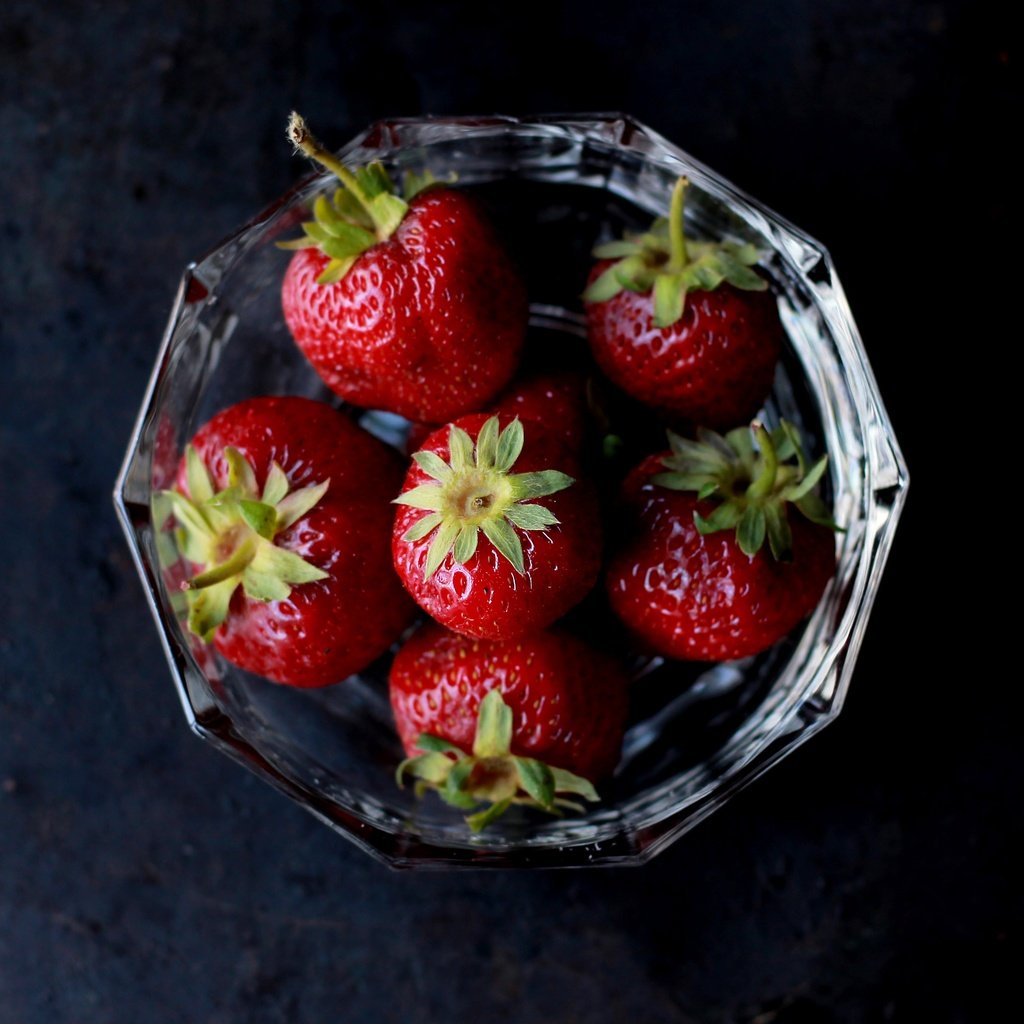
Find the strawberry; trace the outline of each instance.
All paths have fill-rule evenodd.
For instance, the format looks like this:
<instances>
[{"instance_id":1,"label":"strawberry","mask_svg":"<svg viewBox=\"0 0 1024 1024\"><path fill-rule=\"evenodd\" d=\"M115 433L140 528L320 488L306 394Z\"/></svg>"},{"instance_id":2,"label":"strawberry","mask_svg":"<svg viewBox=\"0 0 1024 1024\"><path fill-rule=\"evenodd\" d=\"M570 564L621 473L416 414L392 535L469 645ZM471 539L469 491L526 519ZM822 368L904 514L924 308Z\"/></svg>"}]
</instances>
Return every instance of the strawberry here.
<instances>
[{"instance_id":1,"label":"strawberry","mask_svg":"<svg viewBox=\"0 0 1024 1024\"><path fill-rule=\"evenodd\" d=\"M430 180L421 178L400 198L379 162L353 173L315 141L296 114L288 128L295 145L335 173L343 183L332 200L319 196L303 238L281 244L296 251L285 274L282 291L283 314L294 339L328 386L344 399L360 406L387 410L412 419L442 422L482 407L507 384L517 366L525 332L528 309L524 285L493 230L473 201L463 193L441 186L423 188Z\"/></svg>"},{"instance_id":2,"label":"strawberry","mask_svg":"<svg viewBox=\"0 0 1024 1024\"><path fill-rule=\"evenodd\" d=\"M565 792L597 800L591 782L610 775L620 755L627 710L627 680L619 665L568 633L538 632L514 641L489 641L465 638L429 623L410 638L396 656L390 674L390 698L400 738L409 757L399 768L399 780L408 774L433 787L453 805L468 808L481 801L490 801L493 807L467 820L477 830L495 818L512 802L532 804L553 812L563 803L555 793Z\"/></svg>"},{"instance_id":3,"label":"strawberry","mask_svg":"<svg viewBox=\"0 0 1024 1024\"><path fill-rule=\"evenodd\" d=\"M407 590L425 611L447 627L465 635L494 639L509 639L546 627L579 602L594 585L600 568L601 536L596 498L590 486L553 467L575 469L575 459L557 437L536 424L513 419L500 429L500 417L479 414L463 418L431 435L414 457L399 498L392 545L394 564Z\"/></svg>"},{"instance_id":4,"label":"strawberry","mask_svg":"<svg viewBox=\"0 0 1024 1024\"><path fill-rule=\"evenodd\" d=\"M813 610L834 570L835 549L829 512L813 489L825 470L826 457L809 468L795 426L785 422L771 434L760 425L731 431L726 437L704 430L695 442L670 434L671 453L649 457L629 475L624 485L625 503L633 518L633 532L609 562L606 584L613 611L642 642L663 656L691 660L729 660L756 654L777 642ZM786 504L793 503L802 514L789 520Z\"/></svg>"},{"instance_id":5,"label":"strawberry","mask_svg":"<svg viewBox=\"0 0 1024 1024\"><path fill-rule=\"evenodd\" d=\"M253 398L223 410L196 433L180 464L176 490L162 493L178 522L177 539L184 558L200 570L182 585L188 596L188 625L192 633L213 643L226 659L247 670L290 686L311 687L337 682L364 668L391 645L411 619L412 607L389 566L387 504L402 474L395 453L329 406L302 397Z\"/></svg>"},{"instance_id":6,"label":"strawberry","mask_svg":"<svg viewBox=\"0 0 1024 1024\"><path fill-rule=\"evenodd\" d=\"M586 382L582 374L572 370L530 372L517 377L490 405L488 412L512 416L542 424L548 429L560 435L572 452L580 451L584 442L587 426ZM431 433L438 429L440 425L415 422L411 425L406 443L407 450L411 453L419 449Z\"/></svg>"},{"instance_id":7,"label":"strawberry","mask_svg":"<svg viewBox=\"0 0 1024 1024\"><path fill-rule=\"evenodd\" d=\"M514 381L491 405L489 411L500 415L516 416L525 421L543 424L549 431L557 433L571 451L578 452L582 449L587 429L587 411L586 382L583 374L573 370L549 370L524 374Z\"/></svg>"},{"instance_id":8,"label":"strawberry","mask_svg":"<svg viewBox=\"0 0 1024 1024\"><path fill-rule=\"evenodd\" d=\"M683 200L688 180L680 177L673 192L669 217L657 220L648 233L599 246L593 252L601 261L592 270L584 296L590 345L598 365L612 381L632 396L677 418L720 428L747 421L756 413L772 386L775 365L781 352L783 333L774 299L767 291L767 282L751 268L758 258L753 245L686 241L683 229Z\"/></svg>"}]
</instances>

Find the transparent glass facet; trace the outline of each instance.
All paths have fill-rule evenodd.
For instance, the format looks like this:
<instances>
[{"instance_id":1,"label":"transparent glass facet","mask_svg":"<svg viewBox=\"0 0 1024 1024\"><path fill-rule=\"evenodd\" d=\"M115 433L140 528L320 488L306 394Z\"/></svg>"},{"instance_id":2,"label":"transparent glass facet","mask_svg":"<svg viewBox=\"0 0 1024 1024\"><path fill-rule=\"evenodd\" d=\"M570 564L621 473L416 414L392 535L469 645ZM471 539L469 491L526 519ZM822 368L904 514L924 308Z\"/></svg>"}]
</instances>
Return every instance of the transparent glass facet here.
<instances>
[{"instance_id":1,"label":"transparent glass facet","mask_svg":"<svg viewBox=\"0 0 1024 1024\"><path fill-rule=\"evenodd\" d=\"M292 235L311 198L330 183L326 173L309 178L185 272L116 488L115 501L190 725L198 734L272 783L358 845L393 866L541 867L634 864L648 860L839 713L906 492L908 476L840 284L824 248L660 136L626 116L612 114L574 117L419 119L378 122L339 151L348 164L380 159L397 176L405 169L450 173L487 203L527 272L533 333L542 341L584 334L579 297L595 243L643 226L667 208L672 184L682 172L696 185L687 197L687 231L753 242L766 254L762 265L773 281L789 342L765 414L774 422L782 415L799 423L812 451L829 453L829 492L839 524L837 571L813 617L795 633L762 656L711 667L656 660L635 664L631 719L621 766L602 790L603 801L583 817L555 818L514 810L478 836L471 835L458 813L430 795L421 801L395 785L392 772L402 756L387 700L387 657L343 683L321 690L293 690L247 674L193 643L184 629L178 592L164 581L174 554L153 515L153 495L172 483L182 448L199 426L226 405L257 394L298 394L336 402L290 339L280 311L280 284L287 258L272 242ZM401 445L405 423L389 414L366 413L362 423L387 441Z\"/></svg>"}]
</instances>

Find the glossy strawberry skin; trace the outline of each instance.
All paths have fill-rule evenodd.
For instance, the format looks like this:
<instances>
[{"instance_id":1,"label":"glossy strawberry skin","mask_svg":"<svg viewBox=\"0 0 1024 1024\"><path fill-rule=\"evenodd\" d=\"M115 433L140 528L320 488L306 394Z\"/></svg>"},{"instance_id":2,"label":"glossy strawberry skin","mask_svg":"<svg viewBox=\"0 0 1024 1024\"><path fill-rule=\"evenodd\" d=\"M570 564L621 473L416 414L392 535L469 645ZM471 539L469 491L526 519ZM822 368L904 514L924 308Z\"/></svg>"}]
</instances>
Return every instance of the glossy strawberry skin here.
<instances>
[{"instance_id":1,"label":"glossy strawberry skin","mask_svg":"<svg viewBox=\"0 0 1024 1024\"><path fill-rule=\"evenodd\" d=\"M433 535L412 542L401 539L425 513L421 510L398 505L392 543L393 563L407 591L428 614L451 630L469 636L491 639L510 639L547 627L580 602L593 587L600 572L602 533L596 496L589 481L578 479L569 489L538 499L561 523L544 531L518 531L523 548L525 573L521 577L484 537L480 539L476 553L462 566L449 554L429 580L424 580L424 566ZM518 473L556 469L576 477L580 463L555 434L535 428L526 430L525 446L513 470ZM434 452L446 461L450 458L448 425L430 435L420 450ZM476 414L454 421L475 440L488 414ZM415 462L407 472L402 492L432 480ZM502 428L514 417L500 417Z\"/></svg>"},{"instance_id":2,"label":"glossy strawberry skin","mask_svg":"<svg viewBox=\"0 0 1024 1024\"><path fill-rule=\"evenodd\" d=\"M524 421L538 423L551 432L557 434L574 453L581 450L586 436L587 418L586 380L582 374L573 370L559 370L518 375L512 382L489 406L487 411L509 416L517 416ZM426 440L441 425L416 422L411 425L405 448L410 454L418 450Z\"/></svg>"},{"instance_id":3,"label":"glossy strawberry skin","mask_svg":"<svg viewBox=\"0 0 1024 1024\"><path fill-rule=\"evenodd\" d=\"M295 340L327 385L344 399L362 407L384 409L415 420L443 422L483 406L507 384L517 367L528 316L525 288L495 234L470 198L455 190L437 188L416 197L394 235L363 253L341 281L325 286L316 283L329 259L316 248L301 249L292 258L282 284L284 317Z\"/></svg>"},{"instance_id":4,"label":"glossy strawberry skin","mask_svg":"<svg viewBox=\"0 0 1024 1024\"><path fill-rule=\"evenodd\" d=\"M586 381L583 375L575 370L558 370L524 374L509 386L490 407L490 411L509 416L517 416L524 421L538 423L559 436L570 450L578 453L583 446L587 427Z\"/></svg>"},{"instance_id":5,"label":"glossy strawberry skin","mask_svg":"<svg viewBox=\"0 0 1024 1024\"><path fill-rule=\"evenodd\" d=\"M606 376L630 395L673 416L703 426L726 429L750 420L762 405L771 388L784 337L774 298L769 291L742 291L724 283L712 291L692 290L687 295L682 319L668 328L656 328L653 318L653 294L623 290L607 301L586 304L588 336L594 358ZM612 264L603 260L592 269L590 283Z\"/></svg>"},{"instance_id":6,"label":"glossy strawberry skin","mask_svg":"<svg viewBox=\"0 0 1024 1024\"><path fill-rule=\"evenodd\" d=\"M425 732L443 738L469 752L472 746L480 702L491 689L498 688L513 712L512 754L532 757L595 781L611 774L620 755L627 710L627 680L619 665L572 635L555 631L534 633L513 641L489 641L458 636L431 622L414 634L397 654L390 673L390 697L399 735L408 754L413 756L419 736Z\"/></svg>"},{"instance_id":7,"label":"glossy strawberry skin","mask_svg":"<svg viewBox=\"0 0 1024 1024\"><path fill-rule=\"evenodd\" d=\"M275 538L275 543L294 552L331 575L328 579L295 586L287 600L266 602L246 598L240 587L233 596L228 619L217 631L212 642L227 660L253 673L295 687L317 687L341 681L369 664L393 643L411 619L414 610L390 568L390 501L401 478L401 464L394 452L329 406L302 397L253 398L224 410L198 431L192 442L218 488L228 485L228 467L222 451L229 446L237 448L253 467L260 488L273 461L278 461L294 489L330 479L329 491L309 513ZM178 490L188 495L184 459L178 469Z\"/></svg>"},{"instance_id":8,"label":"glossy strawberry skin","mask_svg":"<svg viewBox=\"0 0 1024 1024\"><path fill-rule=\"evenodd\" d=\"M651 456L632 472L623 485L623 498L631 519L629 536L609 561L605 585L613 611L646 647L674 659L715 661L736 659L759 653L777 642L813 611L835 567L835 545L832 530L809 522L795 508L787 511L793 537L793 561L777 562L765 547L751 559L740 550L732 530L701 536L693 520L694 510L707 517L715 506L690 492L673 491L652 483L650 477L663 471L662 456Z\"/></svg>"}]
</instances>

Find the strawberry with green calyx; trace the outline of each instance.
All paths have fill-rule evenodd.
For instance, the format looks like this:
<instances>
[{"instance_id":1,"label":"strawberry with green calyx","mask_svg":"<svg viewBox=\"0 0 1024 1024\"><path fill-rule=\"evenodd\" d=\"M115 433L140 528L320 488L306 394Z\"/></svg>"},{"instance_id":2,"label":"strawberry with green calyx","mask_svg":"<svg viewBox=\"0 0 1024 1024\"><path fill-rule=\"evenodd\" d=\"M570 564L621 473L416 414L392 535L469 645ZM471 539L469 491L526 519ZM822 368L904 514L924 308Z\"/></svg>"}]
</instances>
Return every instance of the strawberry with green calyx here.
<instances>
[{"instance_id":1,"label":"strawberry with green calyx","mask_svg":"<svg viewBox=\"0 0 1024 1024\"><path fill-rule=\"evenodd\" d=\"M461 634L494 639L508 639L549 625L581 600L595 583L600 567L601 535L596 499L590 486L553 467L575 468L576 458L565 449L560 439L536 423L526 427L518 420L480 414L463 418L431 435L413 458L398 504L392 544L394 564L404 585L419 605L438 621Z\"/></svg>"},{"instance_id":2,"label":"strawberry with green calyx","mask_svg":"<svg viewBox=\"0 0 1024 1024\"><path fill-rule=\"evenodd\" d=\"M448 428L449 463L430 451L416 451L412 459L432 480L401 494L394 503L429 512L402 535L403 542L432 538L423 569L424 582L429 580L450 552L457 562L465 564L476 551L481 531L520 576L524 574L524 554L515 526L523 530L540 530L559 525L559 520L546 508L531 501L566 489L576 481L556 469L519 475L509 473L524 448L525 431L518 417L500 431L498 416L491 416L481 425L475 446L472 438L457 424Z\"/></svg>"},{"instance_id":3,"label":"strawberry with green calyx","mask_svg":"<svg viewBox=\"0 0 1024 1024\"><path fill-rule=\"evenodd\" d=\"M323 403L296 397L266 397L246 400L221 411L195 434L179 465L175 490L160 493L159 504L173 514L179 548L189 568L184 583L190 630L213 645L229 661L249 671L289 686L314 687L337 682L364 668L392 644L410 621L414 609L391 570L389 504L403 472L395 453L340 412Z\"/></svg>"},{"instance_id":4,"label":"strawberry with green calyx","mask_svg":"<svg viewBox=\"0 0 1024 1024\"><path fill-rule=\"evenodd\" d=\"M796 427L785 422L771 433L758 424L721 435L704 429L695 442L670 434L671 453L647 458L626 480L622 494L633 519L628 538L610 560L605 584L613 611L646 646L665 656L690 660L729 660L753 655L775 644L814 609L835 568L834 524L823 501L814 491L827 466L824 458L809 466ZM793 504L802 515L790 518L786 505Z\"/></svg>"},{"instance_id":5,"label":"strawberry with green calyx","mask_svg":"<svg viewBox=\"0 0 1024 1024\"><path fill-rule=\"evenodd\" d=\"M257 487L253 468L237 448L225 447L222 455L229 468L229 486L217 491L196 449L190 444L185 451L185 475L189 497L172 490L164 493L179 524L174 534L180 551L188 561L205 569L181 585L188 599L188 628L207 643L228 615L231 599L239 585L249 599L261 601L284 600L290 596L292 586L327 578L328 574L295 553L275 544L274 539L314 508L328 490L329 480L293 491L279 463L273 461L261 492Z\"/></svg>"},{"instance_id":6,"label":"strawberry with green calyx","mask_svg":"<svg viewBox=\"0 0 1024 1024\"><path fill-rule=\"evenodd\" d=\"M332 197L320 196L314 203L313 220L303 226L304 237L280 244L295 251L281 287L284 316L294 339L328 386L343 398L361 407L384 409L415 420L443 422L485 405L509 381L517 366L525 332L528 309L524 285L490 225L469 197L424 175L408 180L404 197L397 194L392 181L380 163L351 171L312 137L301 118L294 114L288 128L291 140L302 151L338 176L341 184Z\"/></svg>"},{"instance_id":7,"label":"strawberry with green calyx","mask_svg":"<svg viewBox=\"0 0 1024 1024\"><path fill-rule=\"evenodd\" d=\"M644 403L691 422L722 426L750 419L770 390L784 336L774 299L767 292L767 282L752 268L759 256L752 244L688 241L684 235L683 208L687 179L681 176L673 189L669 217L656 220L648 232L598 246L593 253L598 258L583 296L587 307L588 337L597 363L613 382Z\"/></svg>"},{"instance_id":8,"label":"strawberry with green calyx","mask_svg":"<svg viewBox=\"0 0 1024 1024\"><path fill-rule=\"evenodd\" d=\"M471 755L444 739L427 734L419 736L416 747L426 752L404 760L398 767L395 777L401 787L407 775L416 779L417 796L432 788L450 805L469 810L483 803L491 804L486 809L467 816L466 821L474 832L479 832L499 817L514 803L534 807L557 815L563 809L583 811L583 805L560 794L570 794L591 802L600 800L590 781L564 769L549 766L540 760L512 755L513 714L498 690L491 690L481 702Z\"/></svg>"},{"instance_id":9,"label":"strawberry with green calyx","mask_svg":"<svg viewBox=\"0 0 1024 1024\"><path fill-rule=\"evenodd\" d=\"M758 423L731 431L724 437L710 430L698 430L698 441L691 441L668 431L671 454L661 461L668 471L652 477L654 484L673 490L697 492L699 498L717 501L716 509L706 518L695 512L694 522L702 535L735 528L736 541L743 553L753 558L767 537L772 555L779 561L792 560L792 535L785 506L792 504L810 521L834 531L838 529L825 505L815 490L823 475L829 458L825 455L809 466L798 430L793 424L785 420L771 433Z\"/></svg>"},{"instance_id":10,"label":"strawberry with green calyx","mask_svg":"<svg viewBox=\"0 0 1024 1024\"><path fill-rule=\"evenodd\" d=\"M406 175L402 196L398 195L394 183L379 160L352 172L310 134L303 117L294 112L290 116L287 133L296 148L315 160L338 177L342 184L330 199L321 194L314 202L313 219L303 224L304 238L276 243L280 248L294 250L316 248L331 259L317 279L318 284L330 284L342 279L360 254L391 237L409 211L409 202L436 182L430 174Z\"/></svg>"},{"instance_id":11,"label":"strawberry with green calyx","mask_svg":"<svg viewBox=\"0 0 1024 1024\"><path fill-rule=\"evenodd\" d=\"M612 774L620 756L628 708L628 680L620 664L572 634L559 630L535 632L515 640L493 641L463 637L430 622L413 634L398 651L389 674L389 697L399 737L409 758L399 775L413 774L469 805L465 798L487 796L499 802L527 794L547 810L557 805L556 793L577 777L599 783ZM504 758L489 771L471 764L461 754L470 750L475 758ZM588 783L577 795L593 793ZM497 784L486 792L481 784ZM550 774L536 763L550 765Z\"/></svg>"}]
</instances>

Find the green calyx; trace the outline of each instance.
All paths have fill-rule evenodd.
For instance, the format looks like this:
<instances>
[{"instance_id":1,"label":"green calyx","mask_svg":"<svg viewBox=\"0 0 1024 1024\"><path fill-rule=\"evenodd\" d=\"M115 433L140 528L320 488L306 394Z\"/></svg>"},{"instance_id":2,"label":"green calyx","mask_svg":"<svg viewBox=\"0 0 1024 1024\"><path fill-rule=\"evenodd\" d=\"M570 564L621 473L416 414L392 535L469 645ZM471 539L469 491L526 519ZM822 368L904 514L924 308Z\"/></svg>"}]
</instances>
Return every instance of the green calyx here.
<instances>
[{"instance_id":1,"label":"green calyx","mask_svg":"<svg viewBox=\"0 0 1024 1024\"><path fill-rule=\"evenodd\" d=\"M669 217L656 219L649 231L597 246L592 252L596 258L616 261L596 278L584 292L583 301L594 303L606 301L625 289L643 294L653 290L655 325L660 328L670 327L682 317L688 292L694 290L713 290L724 282L742 290L761 291L767 288L767 282L751 268L760 256L754 245L729 242L696 242L685 239L683 213L685 192L690 182L681 176L673 189Z\"/></svg>"},{"instance_id":2,"label":"green calyx","mask_svg":"<svg viewBox=\"0 0 1024 1024\"><path fill-rule=\"evenodd\" d=\"M473 832L480 831L503 814L513 804L532 806L557 815L564 809L582 812L583 805L558 794L571 794L593 803L600 799L589 781L568 771L550 766L539 760L511 755L513 713L496 688L486 695L480 705L476 731L471 755L445 740L428 734L419 736L417 746L426 753L403 760L395 773L400 788L408 775L416 780L416 795L421 796L428 789L435 789L444 801L460 809L470 810L483 803L490 806L465 818Z\"/></svg>"},{"instance_id":3,"label":"green calyx","mask_svg":"<svg viewBox=\"0 0 1024 1024\"><path fill-rule=\"evenodd\" d=\"M191 632L208 642L226 618L233 593L240 584L248 598L264 601L284 600L289 596L292 586L327 578L329 574L320 570L296 554L274 544L274 537L306 515L327 492L329 481L290 492L287 477L278 463L273 462L262 492L258 491L253 467L237 449L228 446L223 452L229 468L229 485L215 493L211 477L193 445L186 449L186 479L191 498L174 491L161 492L179 524L175 536L181 556L205 569L182 586L188 602L188 626Z\"/></svg>"},{"instance_id":4,"label":"green calyx","mask_svg":"<svg viewBox=\"0 0 1024 1024\"><path fill-rule=\"evenodd\" d=\"M796 425L784 420L777 429L770 431L757 422L749 428L737 428L723 436L710 430L698 429L698 440L689 440L667 432L672 454L661 461L668 471L654 476L652 482L672 490L695 491L700 498L718 503L707 519L695 511L694 520L700 533L705 535L724 530L734 530L740 550L752 558L763 545L766 536L773 556L781 562L792 558L792 539L786 508L791 503L810 521L838 531L829 510L815 490L827 467L827 455L809 466Z\"/></svg>"},{"instance_id":5,"label":"green calyx","mask_svg":"<svg viewBox=\"0 0 1024 1024\"><path fill-rule=\"evenodd\" d=\"M480 531L521 576L524 572L524 554L517 530L543 530L560 523L546 507L532 503L534 499L559 492L575 483L572 477L554 470L516 474L509 472L522 451L525 438L522 423L516 419L499 432L499 419L494 415L481 426L475 446L466 431L452 424L449 430L449 463L433 452L416 452L412 459L433 479L400 495L394 502L428 512L403 535L403 541L414 542L433 534L424 569L424 580L429 580L451 551L456 563L465 564L477 550Z\"/></svg>"},{"instance_id":6,"label":"green calyx","mask_svg":"<svg viewBox=\"0 0 1024 1024\"><path fill-rule=\"evenodd\" d=\"M296 148L336 175L342 184L330 198L320 194L314 202L313 219L302 224L304 234L301 238L277 243L278 247L291 250L317 247L330 261L317 279L319 284L330 284L342 279L361 253L392 236L406 215L409 201L421 192L439 183L429 171L417 174L408 171L404 177L403 196L399 196L392 180L380 161L353 171L347 168L311 134L303 118L294 111L290 116L287 133Z\"/></svg>"}]
</instances>

